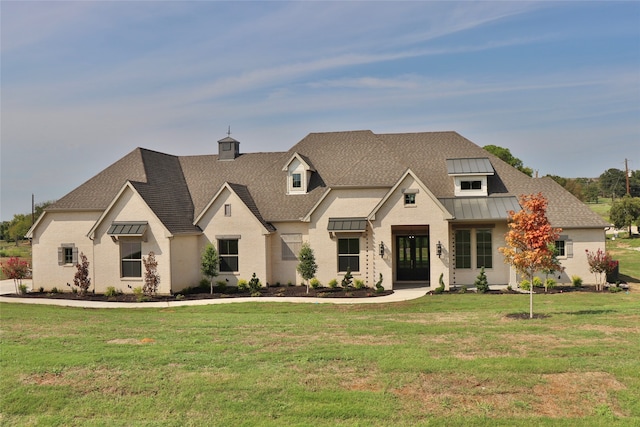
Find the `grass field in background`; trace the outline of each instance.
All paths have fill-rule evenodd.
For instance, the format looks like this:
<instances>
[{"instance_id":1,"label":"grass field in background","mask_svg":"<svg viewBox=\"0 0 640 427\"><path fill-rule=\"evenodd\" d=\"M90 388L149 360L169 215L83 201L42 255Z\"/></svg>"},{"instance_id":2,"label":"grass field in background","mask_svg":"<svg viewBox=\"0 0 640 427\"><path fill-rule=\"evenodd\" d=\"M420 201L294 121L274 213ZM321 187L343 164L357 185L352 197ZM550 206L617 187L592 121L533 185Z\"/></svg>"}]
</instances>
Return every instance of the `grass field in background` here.
<instances>
[{"instance_id":1,"label":"grass field in background","mask_svg":"<svg viewBox=\"0 0 640 427\"><path fill-rule=\"evenodd\" d=\"M375 305L344 305L277 303L249 303L157 309L87 309L1 303L2 320L0 396L3 426L55 425L64 426L436 426L502 425L571 426L637 426L640 422L640 289L634 287L630 293L569 293L534 296L535 320L519 318L528 311L528 295L449 294L428 296L410 302Z\"/></svg>"}]
</instances>

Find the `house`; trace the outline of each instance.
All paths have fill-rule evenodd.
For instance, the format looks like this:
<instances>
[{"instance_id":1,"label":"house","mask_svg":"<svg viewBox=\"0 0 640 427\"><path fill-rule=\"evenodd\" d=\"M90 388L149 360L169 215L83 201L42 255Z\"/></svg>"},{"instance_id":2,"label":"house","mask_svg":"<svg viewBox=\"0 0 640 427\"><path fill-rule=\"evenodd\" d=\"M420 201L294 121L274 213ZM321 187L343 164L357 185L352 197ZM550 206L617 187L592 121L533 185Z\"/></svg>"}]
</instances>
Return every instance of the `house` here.
<instances>
[{"instance_id":1,"label":"house","mask_svg":"<svg viewBox=\"0 0 640 427\"><path fill-rule=\"evenodd\" d=\"M438 286L440 275L447 287L472 284L484 265L490 285L518 283L515 271L504 262L498 248L504 245L509 210L519 210L518 195L542 192L549 201L548 217L553 226L563 228L561 240L557 242L564 271L559 274L559 282L569 282L572 274L590 280L585 250L604 249L606 223L582 203L549 178L530 178L455 132L376 134L370 131L311 133L286 152L240 153L240 142L228 136L218 142L218 155L178 156L137 148L50 206L28 233L33 243L33 286L48 289L72 282L79 253L85 253L90 263L90 275L95 292L103 292L109 285L126 292L143 284L142 258L154 251L161 280L159 292L169 294L200 283L200 258L206 245L213 242L220 256L219 280L226 280L232 285L256 273L263 283L300 283L296 256L303 242L310 242L319 266L317 277L322 284L341 278L348 269L370 287L383 275L383 286L388 289L403 285Z\"/></svg>"}]
</instances>

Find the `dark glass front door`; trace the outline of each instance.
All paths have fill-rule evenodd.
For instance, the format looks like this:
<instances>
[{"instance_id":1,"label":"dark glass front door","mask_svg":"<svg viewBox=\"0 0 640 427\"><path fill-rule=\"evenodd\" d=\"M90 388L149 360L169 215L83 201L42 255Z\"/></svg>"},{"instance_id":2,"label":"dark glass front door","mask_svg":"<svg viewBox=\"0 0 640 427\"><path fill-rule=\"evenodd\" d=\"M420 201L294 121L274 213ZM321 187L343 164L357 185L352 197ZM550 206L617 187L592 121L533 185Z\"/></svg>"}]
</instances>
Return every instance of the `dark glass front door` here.
<instances>
[{"instance_id":1,"label":"dark glass front door","mask_svg":"<svg viewBox=\"0 0 640 427\"><path fill-rule=\"evenodd\" d=\"M397 281L429 281L429 235L398 235L396 238L396 257Z\"/></svg>"}]
</instances>

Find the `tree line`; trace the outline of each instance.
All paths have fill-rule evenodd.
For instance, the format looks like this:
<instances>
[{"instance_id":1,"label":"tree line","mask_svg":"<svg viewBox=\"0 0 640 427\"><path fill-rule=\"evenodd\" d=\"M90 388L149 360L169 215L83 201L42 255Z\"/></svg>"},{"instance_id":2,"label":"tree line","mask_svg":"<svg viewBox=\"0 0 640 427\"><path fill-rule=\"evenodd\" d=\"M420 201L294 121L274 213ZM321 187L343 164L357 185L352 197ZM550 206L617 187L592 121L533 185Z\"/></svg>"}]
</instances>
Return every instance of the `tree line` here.
<instances>
[{"instance_id":1,"label":"tree line","mask_svg":"<svg viewBox=\"0 0 640 427\"><path fill-rule=\"evenodd\" d=\"M55 201L46 201L35 205L33 214L14 214L14 218L9 221L4 221L0 222L0 239L9 242L15 242L17 246L19 242L24 239L24 237L33 224L42 214L46 208Z\"/></svg>"}]
</instances>

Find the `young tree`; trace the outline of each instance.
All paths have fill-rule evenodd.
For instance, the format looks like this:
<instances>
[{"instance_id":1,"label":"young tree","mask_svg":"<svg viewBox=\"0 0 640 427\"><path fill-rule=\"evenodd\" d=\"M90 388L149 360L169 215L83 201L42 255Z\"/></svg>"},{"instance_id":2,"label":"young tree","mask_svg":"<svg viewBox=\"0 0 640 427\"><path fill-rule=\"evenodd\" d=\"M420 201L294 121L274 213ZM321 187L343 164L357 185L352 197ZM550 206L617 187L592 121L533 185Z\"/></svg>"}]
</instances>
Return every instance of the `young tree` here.
<instances>
[{"instance_id":1,"label":"young tree","mask_svg":"<svg viewBox=\"0 0 640 427\"><path fill-rule=\"evenodd\" d=\"M218 255L216 250L213 244L209 243L206 247L203 254L201 258L201 271L210 281L211 290L211 294L213 294L213 280L218 274Z\"/></svg>"},{"instance_id":2,"label":"young tree","mask_svg":"<svg viewBox=\"0 0 640 427\"><path fill-rule=\"evenodd\" d=\"M518 273L526 277L532 283L535 272L541 270L560 270L561 268L557 259L554 255L554 243L559 237L561 229L552 227L546 216L547 201L541 193L526 195L520 196L520 203L522 210L518 212L509 211L509 230L505 237L506 247L498 248L505 258L505 262L513 266ZM530 286L530 318L533 318L533 286Z\"/></svg>"},{"instance_id":3,"label":"young tree","mask_svg":"<svg viewBox=\"0 0 640 427\"><path fill-rule=\"evenodd\" d=\"M638 224L640 221L640 198L630 196L626 195L613 203L609 213L610 219L616 228L628 227L629 233L629 238L633 237L631 225L634 223Z\"/></svg>"},{"instance_id":4,"label":"young tree","mask_svg":"<svg viewBox=\"0 0 640 427\"><path fill-rule=\"evenodd\" d=\"M318 266L315 259L314 251L310 246L308 242L304 242L302 246L298 255L299 263L297 267L297 271L301 274L302 278L306 281L307 287L307 293L309 293L309 280L313 278L317 272Z\"/></svg>"},{"instance_id":5,"label":"young tree","mask_svg":"<svg viewBox=\"0 0 640 427\"><path fill-rule=\"evenodd\" d=\"M20 293L19 289L22 284L22 279L26 278L28 274L28 265L27 261L22 260L17 257L11 257L5 265L2 265L2 271L5 276L9 279L13 279L16 292L16 295Z\"/></svg>"},{"instance_id":6,"label":"young tree","mask_svg":"<svg viewBox=\"0 0 640 427\"><path fill-rule=\"evenodd\" d=\"M478 293L485 293L489 291L489 286L488 281L486 275L484 265L481 269L480 273L477 277L474 283L475 286ZM444 286L442 286L442 287L444 291Z\"/></svg>"},{"instance_id":7,"label":"young tree","mask_svg":"<svg viewBox=\"0 0 640 427\"><path fill-rule=\"evenodd\" d=\"M87 291L90 286L91 280L89 277L89 263L86 256L82 251L80 254L80 262L76 264L77 270L74 277L74 285L79 288L81 295L85 295Z\"/></svg>"},{"instance_id":8,"label":"young tree","mask_svg":"<svg viewBox=\"0 0 640 427\"><path fill-rule=\"evenodd\" d=\"M160 276L157 271L157 266L158 264L155 258L155 253L152 251L149 253L147 258L143 258L143 262L145 267L145 271L143 291L146 295L152 295L156 293L160 282Z\"/></svg>"},{"instance_id":9,"label":"young tree","mask_svg":"<svg viewBox=\"0 0 640 427\"><path fill-rule=\"evenodd\" d=\"M588 264L590 268L590 272L594 273L596 280L596 290L601 291L603 290L607 274L614 270L616 262L612 260L611 255L599 249L595 252L593 252L586 250Z\"/></svg>"}]
</instances>

